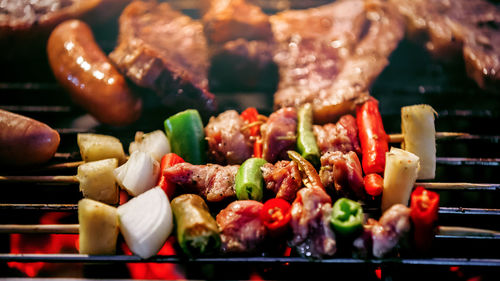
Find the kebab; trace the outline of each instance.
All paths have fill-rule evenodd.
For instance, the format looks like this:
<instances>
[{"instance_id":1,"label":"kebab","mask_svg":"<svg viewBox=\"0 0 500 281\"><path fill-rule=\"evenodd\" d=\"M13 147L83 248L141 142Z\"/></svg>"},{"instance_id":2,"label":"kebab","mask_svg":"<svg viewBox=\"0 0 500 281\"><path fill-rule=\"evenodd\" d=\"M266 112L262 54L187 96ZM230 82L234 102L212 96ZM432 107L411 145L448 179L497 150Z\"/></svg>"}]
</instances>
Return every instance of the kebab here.
<instances>
[{"instance_id":1,"label":"kebab","mask_svg":"<svg viewBox=\"0 0 500 281\"><path fill-rule=\"evenodd\" d=\"M309 163L295 154L293 153L290 155L294 155L291 157L294 158L298 160L301 165L303 170L307 171L311 171L314 170L314 169ZM308 182L310 186L310 188L316 187L317 188L319 187L321 183L318 179L317 174L315 178L314 175L310 173L307 176Z\"/></svg>"}]
</instances>

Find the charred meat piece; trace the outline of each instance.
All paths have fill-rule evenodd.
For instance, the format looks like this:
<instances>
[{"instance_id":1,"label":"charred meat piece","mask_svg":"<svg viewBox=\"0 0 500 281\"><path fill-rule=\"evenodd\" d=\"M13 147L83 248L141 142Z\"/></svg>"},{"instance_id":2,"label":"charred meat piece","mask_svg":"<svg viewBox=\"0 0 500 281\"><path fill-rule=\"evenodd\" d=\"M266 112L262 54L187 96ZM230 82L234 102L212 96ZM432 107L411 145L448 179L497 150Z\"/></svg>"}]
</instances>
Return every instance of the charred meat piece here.
<instances>
[{"instance_id":1,"label":"charred meat piece","mask_svg":"<svg viewBox=\"0 0 500 281\"><path fill-rule=\"evenodd\" d=\"M289 202L293 202L295 200L297 191L302 187L302 178L300 172L296 163L292 161L279 161L274 165L270 163L265 164L261 168L263 177L266 184L266 188L276 194L276 198L281 198Z\"/></svg>"},{"instance_id":2,"label":"charred meat piece","mask_svg":"<svg viewBox=\"0 0 500 281\"><path fill-rule=\"evenodd\" d=\"M257 6L248 3L244 0L204 0L208 9L203 16L204 29L208 40L212 43L221 43L231 41L240 38L244 38L248 40L268 40L272 38L272 31L268 16Z\"/></svg>"},{"instance_id":3,"label":"charred meat piece","mask_svg":"<svg viewBox=\"0 0 500 281\"><path fill-rule=\"evenodd\" d=\"M278 81L278 66L273 62L274 49L274 45L268 41L256 40L249 41L240 37L239 39L211 46L211 62L209 76L210 88L225 90L232 90L236 89L249 90L259 90L272 93L276 90L276 86Z\"/></svg>"},{"instance_id":4,"label":"charred meat piece","mask_svg":"<svg viewBox=\"0 0 500 281\"><path fill-rule=\"evenodd\" d=\"M355 103L365 98L372 83L388 63L388 57L402 38L404 30L403 21L390 3L378 1L358 1L341 1L311 9L282 12L270 17L275 39L280 45L274 58L279 67L280 80L274 101L276 108L300 105L309 102L313 104L315 122L320 123L332 122L340 116L353 110Z\"/></svg>"},{"instance_id":5,"label":"charred meat piece","mask_svg":"<svg viewBox=\"0 0 500 281\"><path fill-rule=\"evenodd\" d=\"M260 214L263 204L257 201L249 200L239 200L230 204L215 217L221 233L222 251L226 253L230 252L237 253L246 253L259 252L262 248L263 243L266 236L266 229L260 218Z\"/></svg>"},{"instance_id":6,"label":"charred meat piece","mask_svg":"<svg viewBox=\"0 0 500 281\"><path fill-rule=\"evenodd\" d=\"M215 98L213 94L208 91L208 85L207 74L209 65L207 44L203 32L202 24L174 10L166 3L157 4L153 2L146 2L136 1L127 6L120 17L120 25L119 44L110 55L111 60L115 63L119 70L138 85L152 90L158 94L165 105L169 107L175 106L176 111L183 108L197 107L201 112L210 113L216 109Z\"/></svg>"},{"instance_id":7,"label":"charred meat piece","mask_svg":"<svg viewBox=\"0 0 500 281\"><path fill-rule=\"evenodd\" d=\"M351 151L345 154L339 151L328 152L321 157L321 169L319 174L322 182L326 189L330 192L336 193L340 197L346 197L356 199L364 199L365 197L362 168L358 157L355 152Z\"/></svg>"},{"instance_id":8,"label":"charred meat piece","mask_svg":"<svg viewBox=\"0 0 500 281\"><path fill-rule=\"evenodd\" d=\"M272 113L269 117L266 123L261 126L261 132L263 143L263 158L272 164L278 160L288 159L287 150L294 150L296 145L297 114L296 108L282 108Z\"/></svg>"},{"instance_id":9,"label":"charred meat piece","mask_svg":"<svg viewBox=\"0 0 500 281\"><path fill-rule=\"evenodd\" d=\"M496 92L500 86L500 7L485 0L456 0L452 1L444 0L392 0L402 14L406 17L409 36L418 41L423 41L426 47L433 55L446 59L452 59L458 56L463 56L466 66L467 73L481 88Z\"/></svg>"},{"instance_id":10,"label":"charred meat piece","mask_svg":"<svg viewBox=\"0 0 500 281\"><path fill-rule=\"evenodd\" d=\"M222 89L243 89L250 90L257 89L267 91L275 91L278 78L278 72L277 67L273 60L274 49L273 38L269 17L257 6L242 0L205 0L204 3L207 10L202 19L205 33L209 42L211 51L210 84L211 88Z\"/></svg>"},{"instance_id":11,"label":"charred meat piece","mask_svg":"<svg viewBox=\"0 0 500 281\"><path fill-rule=\"evenodd\" d=\"M330 151L339 151L345 153L352 151L356 152L359 156L361 154L361 150L358 137L358 130L355 118L351 115L343 115L336 124L328 123L322 126L320 125L313 125L313 131L319 148L322 155Z\"/></svg>"},{"instance_id":12,"label":"charred meat piece","mask_svg":"<svg viewBox=\"0 0 500 281\"><path fill-rule=\"evenodd\" d=\"M242 164L244 161L252 156L253 148L250 137L243 129L245 122L235 110L228 110L215 117L211 117L205 129L205 133L209 148L209 158L214 162L222 165L229 164Z\"/></svg>"},{"instance_id":13,"label":"charred meat piece","mask_svg":"<svg viewBox=\"0 0 500 281\"><path fill-rule=\"evenodd\" d=\"M196 193L204 197L209 202L218 202L228 198L232 198L235 197L234 183L236 174L239 167L238 165L226 166L222 166L214 164L202 165L194 165L187 163L181 163L167 168L162 171L166 178L166 179L179 185L186 191Z\"/></svg>"},{"instance_id":14,"label":"charred meat piece","mask_svg":"<svg viewBox=\"0 0 500 281\"><path fill-rule=\"evenodd\" d=\"M322 188L315 187L309 187L300 189L295 200L292 205L291 212L291 225L293 232L293 237L291 244L296 247L298 252L303 256L307 257L320 258L324 256L330 256L335 254L337 247L334 233L330 226L330 218L332 210L331 199Z\"/></svg>"}]
</instances>

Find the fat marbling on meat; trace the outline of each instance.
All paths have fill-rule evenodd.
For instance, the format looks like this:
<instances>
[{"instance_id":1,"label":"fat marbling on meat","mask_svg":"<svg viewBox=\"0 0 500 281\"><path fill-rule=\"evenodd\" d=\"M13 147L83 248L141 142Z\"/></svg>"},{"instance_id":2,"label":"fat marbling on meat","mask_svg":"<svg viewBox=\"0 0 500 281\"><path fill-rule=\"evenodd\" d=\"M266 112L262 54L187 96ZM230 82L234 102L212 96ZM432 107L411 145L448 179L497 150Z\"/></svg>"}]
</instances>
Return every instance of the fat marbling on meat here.
<instances>
[{"instance_id":1,"label":"fat marbling on meat","mask_svg":"<svg viewBox=\"0 0 500 281\"><path fill-rule=\"evenodd\" d=\"M282 160L273 165L274 164L268 163L264 164L261 168L266 188L276 194L276 198L280 198L285 200L291 203L295 200L297 192L302 186L302 177L299 170L297 165L295 161L290 161Z\"/></svg>"},{"instance_id":2,"label":"fat marbling on meat","mask_svg":"<svg viewBox=\"0 0 500 281\"><path fill-rule=\"evenodd\" d=\"M289 107L287 108L282 108L272 113L269 117L266 123L261 126L261 132L263 147L263 158L272 164L278 160L288 159L287 150L295 150L296 144L297 114L297 109Z\"/></svg>"},{"instance_id":3,"label":"fat marbling on meat","mask_svg":"<svg viewBox=\"0 0 500 281\"><path fill-rule=\"evenodd\" d=\"M216 110L215 96L209 92L207 74L209 66L208 49L202 24L179 12L174 10L166 3L134 1L125 8L119 20L120 30L117 47L109 56L119 70L135 83L140 86L155 91L165 105L176 109L197 107L202 113L212 113Z\"/></svg>"},{"instance_id":4,"label":"fat marbling on meat","mask_svg":"<svg viewBox=\"0 0 500 281\"><path fill-rule=\"evenodd\" d=\"M246 123L235 110L228 110L215 117L211 117L205 129L205 135L208 142L209 150L208 154L211 161L222 165L227 164L242 164L247 159L251 157L253 152L253 147L248 130L243 130Z\"/></svg>"},{"instance_id":5,"label":"fat marbling on meat","mask_svg":"<svg viewBox=\"0 0 500 281\"><path fill-rule=\"evenodd\" d=\"M361 164L356 153L352 151L345 153L338 151L333 152L328 152L321 156L321 167L319 175L326 190L341 197L347 197L355 199L364 199L365 197L364 185Z\"/></svg>"},{"instance_id":6,"label":"fat marbling on meat","mask_svg":"<svg viewBox=\"0 0 500 281\"><path fill-rule=\"evenodd\" d=\"M497 93L500 86L500 9L498 5L485 0L391 0L401 13L406 17L408 34L412 39L423 42L428 50L435 56L446 59L455 59L459 57L463 57L466 67L467 74L482 88Z\"/></svg>"},{"instance_id":7,"label":"fat marbling on meat","mask_svg":"<svg viewBox=\"0 0 500 281\"><path fill-rule=\"evenodd\" d=\"M297 197L293 203L291 209L291 227L293 231L293 236L291 244L296 247L299 254L306 257L320 258L326 256L330 256L335 254L337 247L334 233L330 226L330 219L332 210L331 199L324 190L318 187L309 187L300 189L297 193Z\"/></svg>"},{"instance_id":8,"label":"fat marbling on meat","mask_svg":"<svg viewBox=\"0 0 500 281\"><path fill-rule=\"evenodd\" d=\"M222 251L226 253L230 252L243 253L247 253L258 252L262 250L263 243L267 234L266 229L260 217L260 213L263 207L263 204L257 201L249 200L238 200L230 204L215 217L221 233Z\"/></svg>"},{"instance_id":9,"label":"fat marbling on meat","mask_svg":"<svg viewBox=\"0 0 500 281\"><path fill-rule=\"evenodd\" d=\"M275 108L298 106L305 103L313 103L314 119L316 123L325 123L333 121L340 116L353 110L356 103L364 99L368 94L369 87L388 63L388 58L403 37L404 25L401 17L389 3L382 1L338 1L334 3L304 10L292 10L279 13L270 17L274 36L279 45L274 58L279 67L280 81L274 98Z\"/></svg>"},{"instance_id":10,"label":"fat marbling on meat","mask_svg":"<svg viewBox=\"0 0 500 281\"><path fill-rule=\"evenodd\" d=\"M180 163L171 167L165 168L162 172L166 179L181 186L185 192L192 192L198 194L210 202L218 202L230 198L235 198L235 189L234 191L235 177L240 165L221 166L216 164L198 165L193 165L189 163Z\"/></svg>"},{"instance_id":11,"label":"fat marbling on meat","mask_svg":"<svg viewBox=\"0 0 500 281\"><path fill-rule=\"evenodd\" d=\"M361 155L361 148L359 143L357 123L355 118L351 115L343 115L336 124L330 123L323 125L313 125L313 131L319 148L322 155L330 151L339 151L345 153L353 151L359 155Z\"/></svg>"}]
</instances>

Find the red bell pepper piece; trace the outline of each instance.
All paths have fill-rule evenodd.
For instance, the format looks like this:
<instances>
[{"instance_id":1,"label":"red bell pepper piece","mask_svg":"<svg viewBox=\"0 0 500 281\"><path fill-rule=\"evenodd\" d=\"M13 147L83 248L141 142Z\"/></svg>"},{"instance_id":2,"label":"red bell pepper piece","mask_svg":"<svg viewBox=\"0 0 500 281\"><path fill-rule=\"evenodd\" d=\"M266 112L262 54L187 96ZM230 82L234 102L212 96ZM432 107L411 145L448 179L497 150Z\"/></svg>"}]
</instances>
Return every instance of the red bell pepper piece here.
<instances>
[{"instance_id":1,"label":"red bell pepper piece","mask_svg":"<svg viewBox=\"0 0 500 281\"><path fill-rule=\"evenodd\" d=\"M372 98L356 108L356 117L359 133L359 137L362 150L362 164L365 174L376 173L383 173L385 166L385 155L388 150L388 137L384 129L381 116L378 107L378 100Z\"/></svg>"},{"instance_id":2,"label":"red bell pepper piece","mask_svg":"<svg viewBox=\"0 0 500 281\"><path fill-rule=\"evenodd\" d=\"M291 219L291 204L284 200L280 198L274 198L265 202L263 207L260 213L260 218L268 230L271 236L278 236L282 234L287 230L289 223Z\"/></svg>"},{"instance_id":3,"label":"red bell pepper piece","mask_svg":"<svg viewBox=\"0 0 500 281\"><path fill-rule=\"evenodd\" d=\"M421 186L417 186L411 195L411 210L410 217L414 227L414 232L413 230L415 249L418 251L423 253L429 251L432 245L432 241L434 236L434 228L438 218L439 200L439 195L435 192L427 190Z\"/></svg>"},{"instance_id":4,"label":"red bell pepper piece","mask_svg":"<svg viewBox=\"0 0 500 281\"><path fill-rule=\"evenodd\" d=\"M164 155L161 160L160 167L161 175L157 184L157 186L160 186L164 191L169 199L170 200L172 200L175 192L176 186L176 184L167 180L163 174L164 169L175 165L176 164L185 162L181 157L174 153L169 153L165 155Z\"/></svg>"},{"instance_id":5,"label":"red bell pepper piece","mask_svg":"<svg viewBox=\"0 0 500 281\"><path fill-rule=\"evenodd\" d=\"M255 139L253 145L254 154L253 157L263 158L262 157L262 142L260 134L260 125L254 125L249 128L250 130L250 135ZM250 124L259 121L258 112L255 107L250 107L245 110L240 115L244 120Z\"/></svg>"},{"instance_id":6,"label":"red bell pepper piece","mask_svg":"<svg viewBox=\"0 0 500 281\"><path fill-rule=\"evenodd\" d=\"M374 196L378 196L382 194L383 190L383 178L378 174L373 173L366 175L364 178L364 184L365 190L369 195Z\"/></svg>"}]
</instances>

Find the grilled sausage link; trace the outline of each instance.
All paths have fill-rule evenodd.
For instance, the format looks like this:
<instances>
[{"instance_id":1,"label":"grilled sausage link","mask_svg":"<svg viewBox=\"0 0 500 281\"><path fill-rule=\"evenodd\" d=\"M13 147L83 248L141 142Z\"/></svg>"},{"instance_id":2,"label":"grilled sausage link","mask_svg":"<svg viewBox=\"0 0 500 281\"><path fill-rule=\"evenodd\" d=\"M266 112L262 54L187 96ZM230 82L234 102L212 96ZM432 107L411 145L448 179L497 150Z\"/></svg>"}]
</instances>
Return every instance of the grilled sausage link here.
<instances>
[{"instance_id":1,"label":"grilled sausage link","mask_svg":"<svg viewBox=\"0 0 500 281\"><path fill-rule=\"evenodd\" d=\"M70 94L73 100L81 106L102 123L118 126L127 125L137 120L141 114L142 100L133 95L124 78L109 61L107 57L96 43L91 30L83 21L71 20L62 23L56 27L49 37L47 48L48 56L51 67L57 80Z\"/></svg>"},{"instance_id":2,"label":"grilled sausage link","mask_svg":"<svg viewBox=\"0 0 500 281\"><path fill-rule=\"evenodd\" d=\"M43 123L30 118L0 109L0 165L19 166L23 166L43 163L49 160L55 154L60 142L60 138L59 133Z\"/></svg>"}]
</instances>

